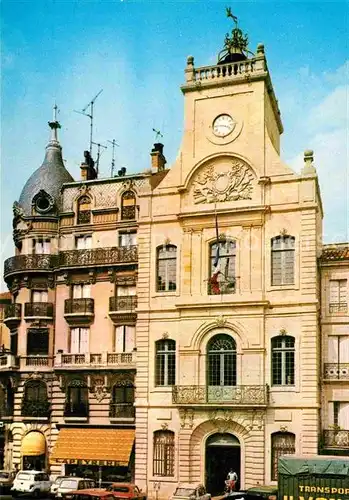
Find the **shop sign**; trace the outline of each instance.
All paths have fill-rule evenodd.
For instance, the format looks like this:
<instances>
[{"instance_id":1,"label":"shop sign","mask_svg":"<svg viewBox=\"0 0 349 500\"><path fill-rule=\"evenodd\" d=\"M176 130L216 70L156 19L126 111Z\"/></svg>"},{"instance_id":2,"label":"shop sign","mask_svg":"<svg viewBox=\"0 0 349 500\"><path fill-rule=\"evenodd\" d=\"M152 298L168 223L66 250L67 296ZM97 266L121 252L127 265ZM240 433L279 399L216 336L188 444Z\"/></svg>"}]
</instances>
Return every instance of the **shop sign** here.
<instances>
[{"instance_id":1,"label":"shop sign","mask_svg":"<svg viewBox=\"0 0 349 500\"><path fill-rule=\"evenodd\" d=\"M58 459L53 460L57 463L71 464L82 465L88 465L107 466L119 466L124 465L124 464L114 460L102 460L80 459Z\"/></svg>"}]
</instances>

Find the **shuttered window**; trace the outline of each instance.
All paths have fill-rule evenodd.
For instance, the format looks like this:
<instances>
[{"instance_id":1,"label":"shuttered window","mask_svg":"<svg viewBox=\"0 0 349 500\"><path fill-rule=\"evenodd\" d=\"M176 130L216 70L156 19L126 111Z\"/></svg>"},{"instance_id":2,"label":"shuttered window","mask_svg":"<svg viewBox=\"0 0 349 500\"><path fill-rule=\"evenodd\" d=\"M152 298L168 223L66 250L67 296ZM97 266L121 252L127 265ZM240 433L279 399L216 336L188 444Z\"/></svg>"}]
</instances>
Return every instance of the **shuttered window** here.
<instances>
[{"instance_id":1,"label":"shuttered window","mask_svg":"<svg viewBox=\"0 0 349 500\"><path fill-rule=\"evenodd\" d=\"M91 292L91 285L89 284L77 284L73 285L73 299L88 298L90 298Z\"/></svg>"},{"instance_id":2,"label":"shuttered window","mask_svg":"<svg viewBox=\"0 0 349 500\"><path fill-rule=\"evenodd\" d=\"M279 432L272 434L271 439L272 450L271 471L271 480L276 481L278 478L278 460L280 456L284 455L295 454L295 436L293 433L283 432Z\"/></svg>"},{"instance_id":3,"label":"shuttered window","mask_svg":"<svg viewBox=\"0 0 349 500\"><path fill-rule=\"evenodd\" d=\"M138 233L134 232L121 233L123 232L119 233L119 247L124 247L133 246L137 245L137 234Z\"/></svg>"},{"instance_id":4,"label":"shuttered window","mask_svg":"<svg viewBox=\"0 0 349 500\"><path fill-rule=\"evenodd\" d=\"M349 363L349 336L345 335L339 336L328 336L328 362L333 363Z\"/></svg>"},{"instance_id":5,"label":"shuttered window","mask_svg":"<svg viewBox=\"0 0 349 500\"><path fill-rule=\"evenodd\" d=\"M114 349L116 353L128 352L128 353L132 352L135 347L135 326L129 325L120 325L115 328L115 336Z\"/></svg>"},{"instance_id":6,"label":"shuttered window","mask_svg":"<svg viewBox=\"0 0 349 500\"><path fill-rule=\"evenodd\" d=\"M341 279L339 280L330 280L330 298L329 309L331 313L336 312L347 312L348 307L347 302L347 279Z\"/></svg>"},{"instance_id":7,"label":"shuttered window","mask_svg":"<svg viewBox=\"0 0 349 500\"><path fill-rule=\"evenodd\" d=\"M89 328L85 328L79 327L81 328L72 328L70 338L70 353L74 354L85 353L89 351Z\"/></svg>"},{"instance_id":8,"label":"shuttered window","mask_svg":"<svg viewBox=\"0 0 349 500\"><path fill-rule=\"evenodd\" d=\"M171 431L154 431L153 452L153 475L156 476L170 477L174 476L174 454L175 448L174 433Z\"/></svg>"},{"instance_id":9,"label":"shuttered window","mask_svg":"<svg viewBox=\"0 0 349 500\"><path fill-rule=\"evenodd\" d=\"M35 291L36 290L32 291L32 302L47 302L48 300L48 292L46 291L41 291L39 290Z\"/></svg>"},{"instance_id":10,"label":"shuttered window","mask_svg":"<svg viewBox=\"0 0 349 500\"><path fill-rule=\"evenodd\" d=\"M33 240L33 253L36 254L50 254L51 250L51 244L50 239L35 239L37 240Z\"/></svg>"},{"instance_id":11,"label":"shuttered window","mask_svg":"<svg viewBox=\"0 0 349 500\"><path fill-rule=\"evenodd\" d=\"M271 283L274 286L292 284L294 284L295 274L294 268L295 266L295 238L291 236L278 236L271 239L271 274L272 272Z\"/></svg>"},{"instance_id":12,"label":"shuttered window","mask_svg":"<svg viewBox=\"0 0 349 500\"><path fill-rule=\"evenodd\" d=\"M87 235L83 236L80 236L76 237L75 241L75 245L76 249L80 250L84 249L88 249L92 248L92 236L88 236Z\"/></svg>"},{"instance_id":13,"label":"shuttered window","mask_svg":"<svg viewBox=\"0 0 349 500\"><path fill-rule=\"evenodd\" d=\"M155 386L170 386L175 384L176 366L176 344L174 340L160 340L156 342L156 355L155 378Z\"/></svg>"}]
</instances>

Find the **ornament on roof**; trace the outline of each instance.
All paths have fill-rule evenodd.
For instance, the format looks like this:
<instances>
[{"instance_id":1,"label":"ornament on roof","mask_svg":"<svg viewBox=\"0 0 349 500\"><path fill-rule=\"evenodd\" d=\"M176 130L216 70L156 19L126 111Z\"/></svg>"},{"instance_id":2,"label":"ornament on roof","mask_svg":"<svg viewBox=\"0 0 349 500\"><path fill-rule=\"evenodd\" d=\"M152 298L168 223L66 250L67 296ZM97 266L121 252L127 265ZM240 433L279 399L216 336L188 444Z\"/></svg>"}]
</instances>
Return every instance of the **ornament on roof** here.
<instances>
[{"instance_id":1,"label":"ornament on roof","mask_svg":"<svg viewBox=\"0 0 349 500\"><path fill-rule=\"evenodd\" d=\"M252 54L248 49L248 36L242 32L242 31L238 26L238 18L234 15L233 15L230 7L226 7L226 13L227 17L232 19L236 26L232 29L231 36L228 32L225 37L223 50L219 52L218 57L218 64L241 61L247 59L246 53Z\"/></svg>"}]
</instances>

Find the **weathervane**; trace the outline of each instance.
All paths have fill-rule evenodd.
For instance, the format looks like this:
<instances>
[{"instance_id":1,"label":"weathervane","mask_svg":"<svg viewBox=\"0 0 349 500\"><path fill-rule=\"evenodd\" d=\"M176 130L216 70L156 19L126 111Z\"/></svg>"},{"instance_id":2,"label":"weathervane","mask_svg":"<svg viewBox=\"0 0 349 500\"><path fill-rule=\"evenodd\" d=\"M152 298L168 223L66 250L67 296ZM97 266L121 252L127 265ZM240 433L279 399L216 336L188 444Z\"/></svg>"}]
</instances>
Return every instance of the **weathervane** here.
<instances>
[{"instance_id":1,"label":"weathervane","mask_svg":"<svg viewBox=\"0 0 349 500\"><path fill-rule=\"evenodd\" d=\"M155 141L157 142L160 137L163 138L163 134L159 131L161 130L156 130L155 128L151 129L153 130L154 133L155 131Z\"/></svg>"},{"instance_id":2,"label":"weathervane","mask_svg":"<svg viewBox=\"0 0 349 500\"><path fill-rule=\"evenodd\" d=\"M242 31L238 26L238 20L237 16L233 15L230 7L226 7L226 16L232 19L236 27L232 28L231 37L228 32L225 37L223 50L219 53L218 58L218 63L225 63L243 60L247 58L244 52L248 52L252 54L248 49L248 36L242 32Z\"/></svg>"}]
</instances>

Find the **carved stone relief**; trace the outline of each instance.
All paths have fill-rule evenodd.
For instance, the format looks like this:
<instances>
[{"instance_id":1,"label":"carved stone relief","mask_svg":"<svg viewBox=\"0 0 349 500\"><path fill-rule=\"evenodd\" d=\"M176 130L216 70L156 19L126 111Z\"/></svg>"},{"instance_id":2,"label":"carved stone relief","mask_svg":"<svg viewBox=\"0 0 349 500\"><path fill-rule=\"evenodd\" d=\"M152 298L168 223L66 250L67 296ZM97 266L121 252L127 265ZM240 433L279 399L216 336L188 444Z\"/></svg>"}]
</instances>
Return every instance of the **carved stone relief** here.
<instances>
[{"instance_id":1,"label":"carved stone relief","mask_svg":"<svg viewBox=\"0 0 349 500\"><path fill-rule=\"evenodd\" d=\"M94 396L97 401L100 402L105 398L108 392L108 389L106 385L106 377L102 375L91 375L90 378L90 391Z\"/></svg>"}]
</instances>

